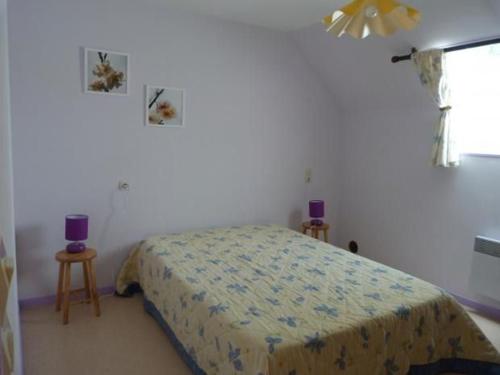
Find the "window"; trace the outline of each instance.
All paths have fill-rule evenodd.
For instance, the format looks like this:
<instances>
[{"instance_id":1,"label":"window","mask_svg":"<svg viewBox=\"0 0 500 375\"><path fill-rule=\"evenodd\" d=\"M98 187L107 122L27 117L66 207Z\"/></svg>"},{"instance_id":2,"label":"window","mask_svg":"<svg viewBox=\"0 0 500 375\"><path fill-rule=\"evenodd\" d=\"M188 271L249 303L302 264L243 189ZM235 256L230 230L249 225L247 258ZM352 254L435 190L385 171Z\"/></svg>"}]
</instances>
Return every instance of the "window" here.
<instances>
[{"instance_id":1,"label":"window","mask_svg":"<svg viewBox=\"0 0 500 375\"><path fill-rule=\"evenodd\" d=\"M451 89L453 109L451 113L453 123L457 126L459 145L461 153L469 154L500 155L500 44L485 46L447 53L447 67Z\"/></svg>"}]
</instances>

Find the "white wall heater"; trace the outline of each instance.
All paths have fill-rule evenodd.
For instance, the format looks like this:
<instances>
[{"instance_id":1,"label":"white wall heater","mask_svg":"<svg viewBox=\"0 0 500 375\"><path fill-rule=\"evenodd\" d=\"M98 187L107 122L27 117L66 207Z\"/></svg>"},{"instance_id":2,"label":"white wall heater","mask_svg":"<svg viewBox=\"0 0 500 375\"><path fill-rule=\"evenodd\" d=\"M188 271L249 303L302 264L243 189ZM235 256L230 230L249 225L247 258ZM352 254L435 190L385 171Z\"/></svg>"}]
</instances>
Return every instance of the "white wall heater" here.
<instances>
[{"instance_id":1,"label":"white wall heater","mask_svg":"<svg viewBox=\"0 0 500 375\"><path fill-rule=\"evenodd\" d=\"M500 301L500 241L484 237L479 236L475 238L474 253L470 278L470 285L472 290L480 294L494 299Z\"/></svg>"}]
</instances>

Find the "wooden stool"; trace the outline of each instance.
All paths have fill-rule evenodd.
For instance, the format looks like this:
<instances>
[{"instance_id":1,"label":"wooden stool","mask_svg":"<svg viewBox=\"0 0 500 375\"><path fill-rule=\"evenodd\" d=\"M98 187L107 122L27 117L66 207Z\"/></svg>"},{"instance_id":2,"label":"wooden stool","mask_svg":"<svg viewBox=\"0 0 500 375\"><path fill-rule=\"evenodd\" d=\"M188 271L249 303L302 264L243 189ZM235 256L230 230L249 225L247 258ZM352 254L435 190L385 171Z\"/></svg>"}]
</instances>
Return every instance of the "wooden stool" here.
<instances>
[{"instance_id":1,"label":"wooden stool","mask_svg":"<svg viewBox=\"0 0 500 375\"><path fill-rule=\"evenodd\" d=\"M325 223L319 226L313 225L308 221L303 223L302 224L302 233L307 235L307 231L310 230L311 234L314 238L319 239L319 232L322 231L323 233L324 242L328 242L328 231L330 227L329 224Z\"/></svg>"},{"instance_id":2,"label":"wooden stool","mask_svg":"<svg viewBox=\"0 0 500 375\"><path fill-rule=\"evenodd\" d=\"M93 303L96 317L100 315L99 297L97 293L95 277L95 272L93 267L92 260L98 255L95 249L88 248L80 253L69 253L65 250L59 251L54 258L60 263L56 304L56 311L61 311L61 303L63 306L63 324L69 323L69 315L70 295L76 293L85 292L85 299L77 301L75 303ZM85 288L71 290L71 263L82 263Z\"/></svg>"}]
</instances>

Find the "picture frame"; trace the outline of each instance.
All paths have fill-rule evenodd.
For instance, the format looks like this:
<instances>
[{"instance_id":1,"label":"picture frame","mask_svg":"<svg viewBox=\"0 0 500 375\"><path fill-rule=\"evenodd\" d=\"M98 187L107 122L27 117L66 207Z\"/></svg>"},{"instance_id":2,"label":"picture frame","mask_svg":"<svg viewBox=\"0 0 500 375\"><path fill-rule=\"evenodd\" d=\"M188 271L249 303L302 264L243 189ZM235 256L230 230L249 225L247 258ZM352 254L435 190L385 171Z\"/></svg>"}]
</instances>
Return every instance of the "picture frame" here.
<instances>
[{"instance_id":1,"label":"picture frame","mask_svg":"<svg viewBox=\"0 0 500 375\"><path fill-rule=\"evenodd\" d=\"M163 86L149 85L145 85L145 126L165 128L184 127L185 125L185 104L186 94L184 89Z\"/></svg>"},{"instance_id":2,"label":"picture frame","mask_svg":"<svg viewBox=\"0 0 500 375\"><path fill-rule=\"evenodd\" d=\"M130 79L130 54L102 49L84 48L84 92L89 94L112 95L116 95L125 96L129 95Z\"/></svg>"}]
</instances>

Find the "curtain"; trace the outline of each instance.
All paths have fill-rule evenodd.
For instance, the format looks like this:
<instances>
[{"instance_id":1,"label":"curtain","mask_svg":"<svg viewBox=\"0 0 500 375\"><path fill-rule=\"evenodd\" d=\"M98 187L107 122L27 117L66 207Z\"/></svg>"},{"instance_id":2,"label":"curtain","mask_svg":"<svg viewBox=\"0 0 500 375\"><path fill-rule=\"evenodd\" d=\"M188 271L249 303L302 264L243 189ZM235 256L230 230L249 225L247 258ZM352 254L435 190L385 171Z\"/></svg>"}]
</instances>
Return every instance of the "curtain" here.
<instances>
[{"instance_id":1,"label":"curtain","mask_svg":"<svg viewBox=\"0 0 500 375\"><path fill-rule=\"evenodd\" d=\"M423 86L427 88L432 98L440 110L439 120L434 138L432 153L432 165L444 167L458 167L460 160L460 154L458 148L456 136L456 131L451 120L451 114L450 91L446 69L446 58L443 50L434 49L420 52L416 52L412 54L412 59L417 69L420 80Z\"/></svg>"}]
</instances>

